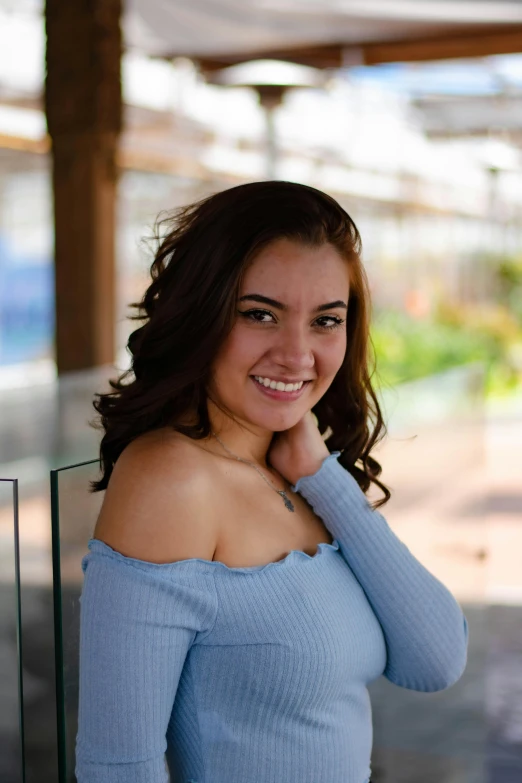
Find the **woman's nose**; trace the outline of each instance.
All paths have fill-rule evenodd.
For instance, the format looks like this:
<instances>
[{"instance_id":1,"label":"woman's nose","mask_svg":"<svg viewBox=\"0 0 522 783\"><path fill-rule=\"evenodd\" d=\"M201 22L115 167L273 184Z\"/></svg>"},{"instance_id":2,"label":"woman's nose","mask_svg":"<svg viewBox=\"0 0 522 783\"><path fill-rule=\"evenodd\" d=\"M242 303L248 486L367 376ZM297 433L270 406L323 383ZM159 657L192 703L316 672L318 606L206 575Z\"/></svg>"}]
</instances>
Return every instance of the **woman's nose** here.
<instances>
[{"instance_id":1,"label":"woman's nose","mask_svg":"<svg viewBox=\"0 0 522 783\"><path fill-rule=\"evenodd\" d=\"M274 350L275 356L285 363L288 367L292 366L297 375L302 370L310 369L314 364L314 357L310 338L303 328L285 329L280 333L277 344Z\"/></svg>"}]
</instances>

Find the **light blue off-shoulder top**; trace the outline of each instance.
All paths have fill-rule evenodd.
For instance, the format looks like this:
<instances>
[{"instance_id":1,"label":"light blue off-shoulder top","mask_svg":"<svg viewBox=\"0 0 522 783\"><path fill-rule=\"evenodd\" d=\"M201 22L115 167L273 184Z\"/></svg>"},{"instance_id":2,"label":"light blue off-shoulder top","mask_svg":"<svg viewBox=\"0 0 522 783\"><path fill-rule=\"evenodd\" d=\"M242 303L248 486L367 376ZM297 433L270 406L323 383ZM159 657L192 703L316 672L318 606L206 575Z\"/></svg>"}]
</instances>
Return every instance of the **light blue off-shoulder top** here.
<instances>
[{"instance_id":1,"label":"light blue off-shoulder top","mask_svg":"<svg viewBox=\"0 0 522 783\"><path fill-rule=\"evenodd\" d=\"M462 675L467 662L468 624L459 604L447 588L419 562L393 532L380 512L374 511L356 481L338 462L339 451L329 455L314 475L302 477L292 489L306 499L331 533L333 544L321 543L313 557L296 549L277 562L255 567L231 568L222 563L196 558L161 565L124 556L97 538L90 540L82 564L84 579L81 596L79 705L75 769L78 783L246 783L368 783L371 775L372 715L367 685L382 675L399 687L430 693L451 687Z\"/></svg>"}]
</instances>

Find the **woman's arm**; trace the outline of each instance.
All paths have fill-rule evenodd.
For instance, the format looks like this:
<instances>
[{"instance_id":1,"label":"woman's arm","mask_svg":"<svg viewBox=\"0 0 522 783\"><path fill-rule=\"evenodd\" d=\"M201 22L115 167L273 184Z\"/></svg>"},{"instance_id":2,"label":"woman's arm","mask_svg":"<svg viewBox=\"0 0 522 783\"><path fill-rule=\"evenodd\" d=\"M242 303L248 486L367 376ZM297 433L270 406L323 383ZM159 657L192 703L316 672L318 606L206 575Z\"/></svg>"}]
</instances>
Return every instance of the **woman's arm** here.
<instances>
[{"instance_id":1,"label":"woman's arm","mask_svg":"<svg viewBox=\"0 0 522 783\"><path fill-rule=\"evenodd\" d=\"M393 532L382 515L373 509L354 477L336 461L341 452L337 451L326 458L315 475L301 477L292 488L303 496L323 520L333 537L337 538L343 556L361 585L382 627L387 647L387 664L383 675L397 686L427 692L443 690L454 684L463 674L467 660L468 624L460 606L447 588L420 563Z\"/></svg>"},{"instance_id":2,"label":"woman's arm","mask_svg":"<svg viewBox=\"0 0 522 783\"><path fill-rule=\"evenodd\" d=\"M191 563L154 564L125 557L101 541L94 539L89 543L90 552L81 563L85 573L81 597L79 706L75 772L79 783L168 783L168 774L165 761L166 734L180 677L188 651L198 635L211 630L217 611L217 599L212 575L192 570Z\"/></svg>"},{"instance_id":3,"label":"woman's arm","mask_svg":"<svg viewBox=\"0 0 522 783\"><path fill-rule=\"evenodd\" d=\"M168 776L165 765L166 735L180 676L189 650L197 636L211 629L218 609L213 577L186 560L193 558L210 559L215 548L216 533L210 500L212 488L193 451L176 440L156 434L132 441L121 454L114 467L93 536L89 544L90 553L83 558L84 582L81 596L79 725L76 741L76 773L79 783L166 783Z\"/></svg>"}]
</instances>

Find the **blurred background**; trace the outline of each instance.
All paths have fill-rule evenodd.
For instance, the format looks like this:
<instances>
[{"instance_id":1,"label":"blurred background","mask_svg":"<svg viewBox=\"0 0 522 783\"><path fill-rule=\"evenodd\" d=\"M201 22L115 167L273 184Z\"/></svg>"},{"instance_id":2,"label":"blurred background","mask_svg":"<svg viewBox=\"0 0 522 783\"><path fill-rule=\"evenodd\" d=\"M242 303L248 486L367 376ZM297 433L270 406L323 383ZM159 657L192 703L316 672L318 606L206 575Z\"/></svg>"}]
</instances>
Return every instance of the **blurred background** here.
<instances>
[{"instance_id":1,"label":"blurred background","mask_svg":"<svg viewBox=\"0 0 522 783\"><path fill-rule=\"evenodd\" d=\"M399 689L382 678L370 686L374 717L373 783L517 783L522 777L522 1L450 0L202 0L190 4L175 0L99 0L75 5L62 0L0 0L0 480L0 781L9 783L75 780L70 761L75 732L78 598L82 580L80 564L102 499L88 495L100 434L90 426L93 393L108 390L108 380L129 366L130 303L138 300L148 284L153 224L158 214L238 183L267 179L299 181L329 192L349 211L361 233L373 304L372 338L377 361L375 379L389 434L375 451L393 495L384 516L408 547L457 597L471 625L468 669L449 691L426 695Z\"/></svg>"}]
</instances>

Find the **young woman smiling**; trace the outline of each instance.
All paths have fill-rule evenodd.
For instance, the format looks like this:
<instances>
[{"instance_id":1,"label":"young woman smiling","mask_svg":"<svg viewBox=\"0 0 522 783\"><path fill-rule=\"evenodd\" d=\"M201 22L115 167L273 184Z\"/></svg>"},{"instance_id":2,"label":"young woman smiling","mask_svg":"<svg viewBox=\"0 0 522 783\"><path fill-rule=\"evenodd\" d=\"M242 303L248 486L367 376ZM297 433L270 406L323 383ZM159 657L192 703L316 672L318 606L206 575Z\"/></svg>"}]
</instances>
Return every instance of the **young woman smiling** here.
<instances>
[{"instance_id":1,"label":"young woman smiling","mask_svg":"<svg viewBox=\"0 0 522 783\"><path fill-rule=\"evenodd\" d=\"M467 661L468 621L452 594L407 550L378 510L391 495L379 478L381 467L369 452L386 431L371 380L369 342L370 303L358 231L348 214L329 196L306 185L269 181L237 186L179 210L167 223L151 268L152 281L137 307L144 322L128 339L133 365L95 403L104 433L100 446L101 477L91 489L107 493L82 566L85 574L81 602L80 691L76 773L79 783L166 783L212 783L369 783L371 772L372 718L367 685L382 675L398 686L428 693L448 688L461 677ZM373 483L385 496L371 505L365 494Z\"/></svg>"}]
</instances>

